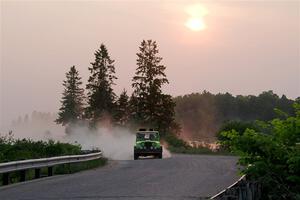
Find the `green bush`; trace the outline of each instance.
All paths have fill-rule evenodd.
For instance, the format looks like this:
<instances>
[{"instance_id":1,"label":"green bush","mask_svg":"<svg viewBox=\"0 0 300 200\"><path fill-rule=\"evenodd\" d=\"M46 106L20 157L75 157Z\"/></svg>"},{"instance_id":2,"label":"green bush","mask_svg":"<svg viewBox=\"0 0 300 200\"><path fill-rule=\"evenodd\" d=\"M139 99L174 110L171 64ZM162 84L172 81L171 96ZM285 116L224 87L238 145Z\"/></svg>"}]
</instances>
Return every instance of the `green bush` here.
<instances>
[{"instance_id":1,"label":"green bush","mask_svg":"<svg viewBox=\"0 0 300 200\"><path fill-rule=\"evenodd\" d=\"M228 121L223 124L217 134L217 137L219 141L223 141L228 139L227 137L222 134L221 133L225 131L229 131L233 130L237 131L241 136L245 131L246 129L250 129L257 130L257 126L252 122L234 121Z\"/></svg>"},{"instance_id":2,"label":"green bush","mask_svg":"<svg viewBox=\"0 0 300 200\"><path fill-rule=\"evenodd\" d=\"M66 143L56 142L52 140L46 141L34 141L30 139L14 139L11 133L9 135L3 136L0 135L0 162L6 162L19 160L32 159L57 156L70 155L81 154L81 147L78 145L74 145Z\"/></svg>"},{"instance_id":3,"label":"green bush","mask_svg":"<svg viewBox=\"0 0 300 200\"><path fill-rule=\"evenodd\" d=\"M164 137L165 141L169 144L169 146L177 148L184 148L188 147L188 144L183 140L177 137L176 135L170 133L168 134Z\"/></svg>"},{"instance_id":4,"label":"green bush","mask_svg":"<svg viewBox=\"0 0 300 200\"><path fill-rule=\"evenodd\" d=\"M230 150L240 155L239 163L245 167L243 171L249 178L259 181L262 185L262 191L263 199L300 199L300 118L300 104L294 104L296 116L286 116L286 118L277 118L265 123L261 122L259 123L260 127L256 130L249 128L246 129L242 134L236 130L223 131L221 135L227 139L220 142L224 145L228 146Z\"/></svg>"},{"instance_id":5,"label":"green bush","mask_svg":"<svg viewBox=\"0 0 300 200\"><path fill-rule=\"evenodd\" d=\"M226 135L221 133L229 131L234 130L240 135L242 135L245 131L246 129L250 129L258 131L258 129L257 125L253 122L234 121L228 121L223 124L220 129L216 134L219 142L220 142L221 146L221 150L228 150L229 147L228 146L226 142L227 141L231 138Z\"/></svg>"}]
</instances>

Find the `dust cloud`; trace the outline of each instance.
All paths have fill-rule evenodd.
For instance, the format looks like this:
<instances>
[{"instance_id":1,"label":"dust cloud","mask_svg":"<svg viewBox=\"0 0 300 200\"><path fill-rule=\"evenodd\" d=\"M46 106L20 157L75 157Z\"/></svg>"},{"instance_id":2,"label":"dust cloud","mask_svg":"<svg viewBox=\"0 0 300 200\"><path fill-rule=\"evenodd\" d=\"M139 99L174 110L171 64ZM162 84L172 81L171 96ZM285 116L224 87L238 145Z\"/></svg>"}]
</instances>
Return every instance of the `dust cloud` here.
<instances>
[{"instance_id":1,"label":"dust cloud","mask_svg":"<svg viewBox=\"0 0 300 200\"><path fill-rule=\"evenodd\" d=\"M73 125L70 130L69 134L65 134L65 127L59 125L54 122L56 116L55 114L36 112L31 117L25 116L24 118L20 117L12 123L12 125L5 131L11 130L15 138L29 138L35 140L47 140L51 139L57 141L81 145L83 150L93 150L98 149L102 151L105 157L114 160L133 160L133 148L135 141L135 132L126 128L99 125L93 131L84 123ZM171 156L170 152L165 147L163 150L163 157L167 158ZM0 133L4 135L4 132Z\"/></svg>"},{"instance_id":2,"label":"dust cloud","mask_svg":"<svg viewBox=\"0 0 300 200\"><path fill-rule=\"evenodd\" d=\"M72 130L71 134L65 136L64 141L71 143L77 143L81 145L83 149L90 150L95 149L99 149L103 152L104 156L110 159L117 160L126 160L133 159L133 148L135 141L135 136L132 131L128 130L124 128L114 127L109 128L103 127L97 127L96 130L90 130L87 126L81 127L77 126Z\"/></svg>"},{"instance_id":3,"label":"dust cloud","mask_svg":"<svg viewBox=\"0 0 300 200\"><path fill-rule=\"evenodd\" d=\"M170 152L167 148L163 146L163 158L170 158L171 157L171 153Z\"/></svg>"}]
</instances>

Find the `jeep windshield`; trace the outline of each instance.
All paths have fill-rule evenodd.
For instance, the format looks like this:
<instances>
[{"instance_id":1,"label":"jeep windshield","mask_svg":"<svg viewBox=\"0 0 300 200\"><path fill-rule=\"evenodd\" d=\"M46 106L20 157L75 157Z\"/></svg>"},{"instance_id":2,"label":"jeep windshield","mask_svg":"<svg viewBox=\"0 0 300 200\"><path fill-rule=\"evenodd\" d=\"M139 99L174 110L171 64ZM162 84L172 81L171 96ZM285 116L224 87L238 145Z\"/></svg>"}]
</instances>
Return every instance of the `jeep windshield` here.
<instances>
[{"instance_id":1,"label":"jeep windshield","mask_svg":"<svg viewBox=\"0 0 300 200\"><path fill-rule=\"evenodd\" d=\"M136 136L136 140L139 141L149 140L153 140L158 141L159 139L158 134L154 132L155 133L149 132L138 132Z\"/></svg>"}]
</instances>

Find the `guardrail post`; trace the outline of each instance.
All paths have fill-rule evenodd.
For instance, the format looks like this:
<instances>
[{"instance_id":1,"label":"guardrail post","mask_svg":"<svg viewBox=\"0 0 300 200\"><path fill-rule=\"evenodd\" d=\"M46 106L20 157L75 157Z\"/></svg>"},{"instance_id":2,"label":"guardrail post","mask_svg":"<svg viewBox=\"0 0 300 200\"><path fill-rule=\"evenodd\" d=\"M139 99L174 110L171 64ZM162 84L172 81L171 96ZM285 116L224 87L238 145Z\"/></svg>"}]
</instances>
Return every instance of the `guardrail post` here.
<instances>
[{"instance_id":1,"label":"guardrail post","mask_svg":"<svg viewBox=\"0 0 300 200\"><path fill-rule=\"evenodd\" d=\"M8 185L9 183L9 173L3 173L2 180L3 178L2 182L3 180L3 185Z\"/></svg>"},{"instance_id":2,"label":"guardrail post","mask_svg":"<svg viewBox=\"0 0 300 200\"><path fill-rule=\"evenodd\" d=\"M51 166L52 167L48 167L48 176L52 176L53 174L53 167Z\"/></svg>"},{"instance_id":3,"label":"guardrail post","mask_svg":"<svg viewBox=\"0 0 300 200\"><path fill-rule=\"evenodd\" d=\"M40 177L40 173L41 169L40 168L36 168L35 171L35 179L41 178Z\"/></svg>"},{"instance_id":4,"label":"guardrail post","mask_svg":"<svg viewBox=\"0 0 300 200\"><path fill-rule=\"evenodd\" d=\"M26 170L21 170L20 173L20 182L24 182L26 178Z\"/></svg>"},{"instance_id":5,"label":"guardrail post","mask_svg":"<svg viewBox=\"0 0 300 200\"><path fill-rule=\"evenodd\" d=\"M71 164L69 163L67 165L68 167L68 171L70 175L71 173Z\"/></svg>"}]
</instances>

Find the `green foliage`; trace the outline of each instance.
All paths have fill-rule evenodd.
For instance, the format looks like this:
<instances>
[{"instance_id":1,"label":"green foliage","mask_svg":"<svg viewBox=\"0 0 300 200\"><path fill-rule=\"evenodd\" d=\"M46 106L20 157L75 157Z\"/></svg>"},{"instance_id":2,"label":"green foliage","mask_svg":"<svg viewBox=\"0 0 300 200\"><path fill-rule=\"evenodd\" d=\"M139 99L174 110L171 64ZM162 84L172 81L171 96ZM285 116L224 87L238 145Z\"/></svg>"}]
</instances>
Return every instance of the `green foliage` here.
<instances>
[{"instance_id":1,"label":"green foliage","mask_svg":"<svg viewBox=\"0 0 300 200\"><path fill-rule=\"evenodd\" d=\"M176 135L172 134L167 134L164 138L166 142L167 142L170 147L179 148L187 148L188 146L188 144L183 140L177 137Z\"/></svg>"},{"instance_id":2,"label":"green foliage","mask_svg":"<svg viewBox=\"0 0 300 200\"><path fill-rule=\"evenodd\" d=\"M79 73L76 69L74 65L70 69L70 71L66 73L66 80L63 81L64 90L62 99L61 101L62 105L60 109L59 108L58 119L55 121L60 124L65 125L69 123L75 123L82 118L83 109L84 91L81 87L82 82L81 81L81 77L79 77Z\"/></svg>"},{"instance_id":3,"label":"green foliage","mask_svg":"<svg viewBox=\"0 0 300 200\"><path fill-rule=\"evenodd\" d=\"M242 134L236 130L228 130L221 133L221 135L228 139L221 142L222 144L227 146L234 152L238 153L241 157L239 161L240 164L245 166L244 172L252 179L258 180L262 183L264 199L295 199L299 198L300 184L300 120L300 105L295 103L295 116L289 116L283 119L282 118L277 118L265 123L258 123L263 126L255 130L247 128Z\"/></svg>"},{"instance_id":4,"label":"green foliage","mask_svg":"<svg viewBox=\"0 0 300 200\"><path fill-rule=\"evenodd\" d=\"M91 120L93 126L99 120L103 119L104 117L108 117L108 115L112 115L115 108L115 104L114 103L116 95L114 93L112 87L114 84L114 82L117 78L115 74L114 60L111 59L108 53L108 51L104 44L101 44L99 49L95 53L95 62L91 63L92 67L88 67L91 74L88 80L88 84L85 86L88 91L88 106L86 110L86 118Z\"/></svg>"},{"instance_id":5,"label":"green foliage","mask_svg":"<svg viewBox=\"0 0 300 200\"><path fill-rule=\"evenodd\" d=\"M81 153L81 147L77 145L67 144L69 143L54 142L53 140L45 141L34 141L30 139L13 139L13 136L11 134L6 136L0 136L0 162L6 162L19 160L34 159L48 157L67 155L73 155Z\"/></svg>"},{"instance_id":6,"label":"green foliage","mask_svg":"<svg viewBox=\"0 0 300 200\"><path fill-rule=\"evenodd\" d=\"M225 145L225 141L230 140L231 140L230 135L229 137L223 132L227 132L233 130L235 130L236 131L238 135L242 135L246 130L247 129L249 129L258 130L257 126L252 122L234 121L228 121L230 122L225 122L221 127L219 131L217 132L217 136L218 140L222 142L223 145L222 146L223 149L228 149L228 146Z\"/></svg>"}]
</instances>

